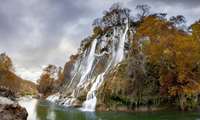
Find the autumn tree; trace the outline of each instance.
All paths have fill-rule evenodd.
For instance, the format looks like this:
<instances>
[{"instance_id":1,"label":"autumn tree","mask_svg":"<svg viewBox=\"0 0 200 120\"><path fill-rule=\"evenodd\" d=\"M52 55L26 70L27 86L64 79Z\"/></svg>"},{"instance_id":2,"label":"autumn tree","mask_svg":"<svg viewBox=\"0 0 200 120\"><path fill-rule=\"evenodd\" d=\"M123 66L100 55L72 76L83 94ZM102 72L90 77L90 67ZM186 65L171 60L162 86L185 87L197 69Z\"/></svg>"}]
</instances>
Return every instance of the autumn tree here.
<instances>
[{"instance_id":1,"label":"autumn tree","mask_svg":"<svg viewBox=\"0 0 200 120\"><path fill-rule=\"evenodd\" d=\"M108 11L104 11L103 13L103 17L102 18L98 18L93 21L93 26L96 27L101 27L99 28L104 29L110 27L125 24L123 23L128 22L130 15L130 9L122 7L120 3L114 3L110 8Z\"/></svg>"},{"instance_id":2,"label":"autumn tree","mask_svg":"<svg viewBox=\"0 0 200 120\"><path fill-rule=\"evenodd\" d=\"M11 60L5 53L1 53L0 56L0 70L7 70L5 71L9 70L7 71L12 71L13 69L12 61Z\"/></svg>"},{"instance_id":3,"label":"autumn tree","mask_svg":"<svg viewBox=\"0 0 200 120\"><path fill-rule=\"evenodd\" d=\"M52 88L53 80L50 76L51 75L44 73L46 74L43 74L41 75L39 80L37 81L38 83L38 90L39 92L44 94L45 96L47 93L51 93Z\"/></svg>"},{"instance_id":4,"label":"autumn tree","mask_svg":"<svg viewBox=\"0 0 200 120\"><path fill-rule=\"evenodd\" d=\"M200 20L191 25L191 27L190 27L192 31L192 34L193 38L199 41L200 41Z\"/></svg>"},{"instance_id":5,"label":"autumn tree","mask_svg":"<svg viewBox=\"0 0 200 120\"><path fill-rule=\"evenodd\" d=\"M64 80L63 71L61 67L58 68L54 65L49 65L43 69L43 73L41 74L40 79L36 82L38 82L38 88L39 92L45 94L43 95L50 94L55 91L55 89L57 90Z\"/></svg>"},{"instance_id":6,"label":"autumn tree","mask_svg":"<svg viewBox=\"0 0 200 120\"><path fill-rule=\"evenodd\" d=\"M186 32L180 31L172 25L170 21L158 19L157 17L153 16L149 16L144 19L143 23L137 28L137 32L135 38L135 39L140 40L143 38L147 38L151 41L144 46L144 52L147 56L147 61L151 64L160 66L156 68L159 70L159 74L160 78L159 79L161 87L160 92L164 95L175 97L179 102L180 108L183 110L187 109L188 105L188 98L192 96L198 96L200 89L200 79L198 76L200 75L200 71L198 63L200 62L200 46L199 41L188 34Z\"/></svg>"}]
</instances>

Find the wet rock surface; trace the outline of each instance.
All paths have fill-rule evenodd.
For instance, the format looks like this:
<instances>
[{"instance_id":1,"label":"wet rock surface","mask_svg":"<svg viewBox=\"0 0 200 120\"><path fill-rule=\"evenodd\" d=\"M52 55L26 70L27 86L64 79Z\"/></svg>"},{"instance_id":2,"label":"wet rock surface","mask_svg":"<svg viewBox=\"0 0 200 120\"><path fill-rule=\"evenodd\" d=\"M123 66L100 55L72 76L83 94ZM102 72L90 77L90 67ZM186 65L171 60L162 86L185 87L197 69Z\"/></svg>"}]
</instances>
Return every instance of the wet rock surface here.
<instances>
[{"instance_id":1,"label":"wet rock surface","mask_svg":"<svg viewBox=\"0 0 200 120\"><path fill-rule=\"evenodd\" d=\"M3 120L27 120L28 114L25 108L21 107L15 100L15 94L10 91L6 89L1 88L0 91L0 119Z\"/></svg>"},{"instance_id":2,"label":"wet rock surface","mask_svg":"<svg viewBox=\"0 0 200 120\"><path fill-rule=\"evenodd\" d=\"M27 120L28 114L25 108L23 108L16 103L12 103L14 104L0 104L0 116L1 120Z\"/></svg>"}]
</instances>

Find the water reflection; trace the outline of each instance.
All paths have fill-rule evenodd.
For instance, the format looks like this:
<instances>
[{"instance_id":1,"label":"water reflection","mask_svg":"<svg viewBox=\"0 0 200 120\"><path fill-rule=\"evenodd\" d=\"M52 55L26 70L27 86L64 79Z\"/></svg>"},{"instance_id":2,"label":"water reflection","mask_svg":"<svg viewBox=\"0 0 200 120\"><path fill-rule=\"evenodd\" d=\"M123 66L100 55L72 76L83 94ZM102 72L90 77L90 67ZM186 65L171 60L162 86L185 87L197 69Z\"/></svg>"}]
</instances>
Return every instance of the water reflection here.
<instances>
[{"instance_id":1,"label":"water reflection","mask_svg":"<svg viewBox=\"0 0 200 120\"><path fill-rule=\"evenodd\" d=\"M200 118L200 113L196 112L164 112L136 113L126 113L106 112L84 112L77 109L67 108L53 104L50 103L46 101L39 101L35 99L29 98L21 98L19 102L21 106L25 107L27 109L29 116L28 115L28 120L200 120L197 118Z\"/></svg>"},{"instance_id":2,"label":"water reflection","mask_svg":"<svg viewBox=\"0 0 200 120\"><path fill-rule=\"evenodd\" d=\"M56 116L56 115L53 108L55 107L54 103L53 105L51 104L47 113L47 120L55 120Z\"/></svg>"},{"instance_id":3,"label":"water reflection","mask_svg":"<svg viewBox=\"0 0 200 120\"><path fill-rule=\"evenodd\" d=\"M32 112L35 111L37 102L39 102L35 99L30 98L32 97L22 97L24 98L20 98L19 103L22 107L25 107L29 115L28 116L28 120L37 120L36 117L36 112Z\"/></svg>"},{"instance_id":4,"label":"water reflection","mask_svg":"<svg viewBox=\"0 0 200 120\"><path fill-rule=\"evenodd\" d=\"M33 112L37 115L29 114L32 117L28 117L31 118L27 120L100 120L96 118L96 114L93 112L83 112L79 110L75 109L66 108L53 104L50 103L46 101L38 101L36 104L30 101L29 103L33 105L34 104L35 104L35 110L31 111Z\"/></svg>"}]
</instances>

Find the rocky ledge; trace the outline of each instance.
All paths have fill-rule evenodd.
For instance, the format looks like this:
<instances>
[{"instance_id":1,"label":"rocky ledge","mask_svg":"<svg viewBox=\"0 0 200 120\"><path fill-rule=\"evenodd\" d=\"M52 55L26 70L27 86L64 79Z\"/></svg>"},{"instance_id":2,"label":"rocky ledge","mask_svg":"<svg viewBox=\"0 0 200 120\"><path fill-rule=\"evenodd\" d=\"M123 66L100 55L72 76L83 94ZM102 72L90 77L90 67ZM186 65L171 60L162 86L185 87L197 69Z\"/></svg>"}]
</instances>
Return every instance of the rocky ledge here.
<instances>
[{"instance_id":1,"label":"rocky ledge","mask_svg":"<svg viewBox=\"0 0 200 120\"><path fill-rule=\"evenodd\" d=\"M14 96L11 95L10 92L6 92L6 90L0 90L1 91L0 94L1 92L0 97L0 119L3 120L27 120L28 114L25 108L21 107L14 99L13 101L14 97Z\"/></svg>"}]
</instances>

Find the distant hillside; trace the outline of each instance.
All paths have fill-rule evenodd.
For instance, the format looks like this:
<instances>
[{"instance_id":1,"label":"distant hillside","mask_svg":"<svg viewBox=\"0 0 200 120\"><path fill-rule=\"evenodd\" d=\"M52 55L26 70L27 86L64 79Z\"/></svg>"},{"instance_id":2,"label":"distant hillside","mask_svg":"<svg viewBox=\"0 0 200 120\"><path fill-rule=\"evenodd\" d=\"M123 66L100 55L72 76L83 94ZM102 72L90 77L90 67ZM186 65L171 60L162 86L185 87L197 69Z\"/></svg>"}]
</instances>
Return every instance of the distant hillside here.
<instances>
[{"instance_id":1,"label":"distant hillside","mask_svg":"<svg viewBox=\"0 0 200 120\"><path fill-rule=\"evenodd\" d=\"M13 73L14 72L8 71L0 71L0 85L1 87L5 87L11 89L13 91L20 93L21 95L36 94L37 92L36 88L36 84L30 81L24 80Z\"/></svg>"},{"instance_id":2,"label":"distant hillside","mask_svg":"<svg viewBox=\"0 0 200 120\"><path fill-rule=\"evenodd\" d=\"M2 54L0 54L0 87L4 87L9 88L9 89L22 95L32 94L36 94L37 93L36 84L34 84L34 83L30 81L24 80L18 76L13 72L12 63L11 59L4 53Z\"/></svg>"}]
</instances>

